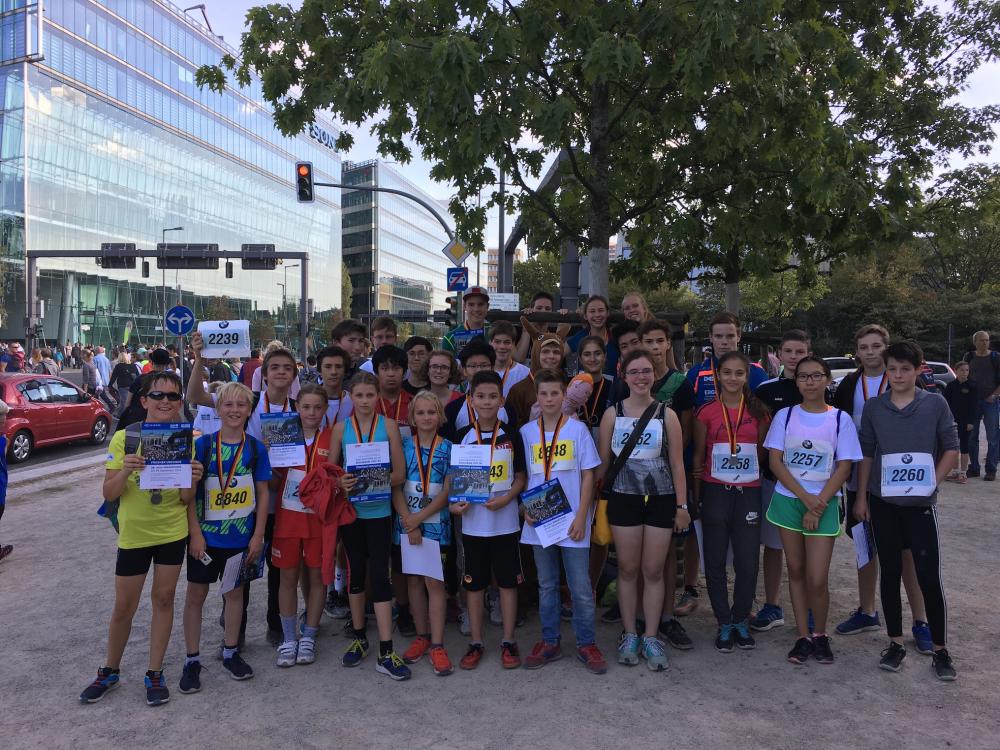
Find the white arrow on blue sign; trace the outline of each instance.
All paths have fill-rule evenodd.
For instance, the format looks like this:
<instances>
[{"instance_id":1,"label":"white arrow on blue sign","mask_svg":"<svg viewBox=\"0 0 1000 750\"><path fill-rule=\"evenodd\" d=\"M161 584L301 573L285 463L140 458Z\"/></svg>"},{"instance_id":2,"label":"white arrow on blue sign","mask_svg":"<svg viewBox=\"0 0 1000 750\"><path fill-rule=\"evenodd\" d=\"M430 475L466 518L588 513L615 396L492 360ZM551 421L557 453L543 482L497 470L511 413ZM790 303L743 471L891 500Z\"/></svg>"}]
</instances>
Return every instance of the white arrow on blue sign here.
<instances>
[{"instance_id":1,"label":"white arrow on blue sign","mask_svg":"<svg viewBox=\"0 0 1000 750\"><path fill-rule=\"evenodd\" d=\"M168 332L176 336L183 336L187 335L193 331L196 321L193 311L188 307L181 305L176 305L167 311L165 319L165 326Z\"/></svg>"}]
</instances>

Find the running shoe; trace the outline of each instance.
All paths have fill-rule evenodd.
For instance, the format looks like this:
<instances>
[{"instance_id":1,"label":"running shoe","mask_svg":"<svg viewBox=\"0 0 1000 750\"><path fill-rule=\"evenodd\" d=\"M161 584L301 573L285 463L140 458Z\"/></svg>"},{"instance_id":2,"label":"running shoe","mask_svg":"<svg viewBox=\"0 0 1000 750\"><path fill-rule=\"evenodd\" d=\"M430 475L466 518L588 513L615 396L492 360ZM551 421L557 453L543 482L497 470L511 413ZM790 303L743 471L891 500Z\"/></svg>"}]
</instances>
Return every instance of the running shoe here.
<instances>
[{"instance_id":1,"label":"running shoe","mask_svg":"<svg viewBox=\"0 0 1000 750\"><path fill-rule=\"evenodd\" d=\"M551 662L561 659L563 656L560 643L550 644L540 640L533 648L531 653L526 657L524 666L528 669L537 669Z\"/></svg>"},{"instance_id":2,"label":"running shoe","mask_svg":"<svg viewBox=\"0 0 1000 750\"><path fill-rule=\"evenodd\" d=\"M733 625L734 632L733 637L736 647L745 650L750 650L756 648L756 643L750 632L747 619Z\"/></svg>"},{"instance_id":3,"label":"running shoe","mask_svg":"<svg viewBox=\"0 0 1000 750\"><path fill-rule=\"evenodd\" d=\"M296 660L296 664L303 665L311 664L315 662L315 638L308 636L302 636L299 641Z\"/></svg>"},{"instance_id":4,"label":"running shoe","mask_svg":"<svg viewBox=\"0 0 1000 750\"><path fill-rule=\"evenodd\" d=\"M619 638L617 647L618 655L618 663L627 666L633 666L638 664L639 660L639 656L640 640L638 635L633 633L622 632Z\"/></svg>"},{"instance_id":5,"label":"running shoe","mask_svg":"<svg viewBox=\"0 0 1000 750\"><path fill-rule=\"evenodd\" d=\"M667 669L668 665L668 658L663 644L659 639L646 637L643 641L641 654L647 663L647 667L652 671L663 671Z\"/></svg>"},{"instance_id":6,"label":"running shoe","mask_svg":"<svg viewBox=\"0 0 1000 750\"><path fill-rule=\"evenodd\" d=\"M946 648L933 652L933 658L932 665L936 675L939 680L949 682L957 680L957 673L953 665L953 662Z\"/></svg>"},{"instance_id":7,"label":"running shoe","mask_svg":"<svg viewBox=\"0 0 1000 750\"><path fill-rule=\"evenodd\" d=\"M346 619L351 615L349 603L347 596L334 590L328 593L324 610L327 615L333 619Z\"/></svg>"},{"instance_id":8,"label":"running shoe","mask_svg":"<svg viewBox=\"0 0 1000 750\"><path fill-rule=\"evenodd\" d=\"M462 608L459 614L458 621L460 633L464 636L467 636L471 635L471 630L468 612L466 608Z\"/></svg>"},{"instance_id":9,"label":"running shoe","mask_svg":"<svg viewBox=\"0 0 1000 750\"><path fill-rule=\"evenodd\" d=\"M223 667L230 673L230 677L234 680L241 681L249 679L253 677L254 673L252 669L242 658L238 650L229 658L223 660Z\"/></svg>"},{"instance_id":10,"label":"running shoe","mask_svg":"<svg viewBox=\"0 0 1000 750\"><path fill-rule=\"evenodd\" d=\"M353 621L349 616L342 629L342 634L344 637L352 639L356 637L356 632L353 625ZM364 629L367 625L367 618L364 619L362 628Z\"/></svg>"},{"instance_id":11,"label":"running shoe","mask_svg":"<svg viewBox=\"0 0 1000 750\"><path fill-rule=\"evenodd\" d=\"M787 656L787 660L798 667L805 664L814 651L814 646L813 641L804 637L798 638L793 647Z\"/></svg>"},{"instance_id":12,"label":"running shoe","mask_svg":"<svg viewBox=\"0 0 1000 750\"><path fill-rule=\"evenodd\" d=\"M465 670L471 670L476 668L482 659L484 651L482 644L474 643L470 643L466 654L460 659L460 667Z\"/></svg>"},{"instance_id":13,"label":"running shoe","mask_svg":"<svg viewBox=\"0 0 1000 750\"><path fill-rule=\"evenodd\" d=\"M405 651L402 657L405 664L414 664L420 661L430 648L431 644L430 639L424 636L417 636Z\"/></svg>"},{"instance_id":14,"label":"running shoe","mask_svg":"<svg viewBox=\"0 0 1000 750\"><path fill-rule=\"evenodd\" d=\"M182 675L179 682L179 691L183 694L190 694L199 692L201 690L200 675L202 668L200 661L195 661L184 664L182 671Z\"/></svg>"},{"instance_id":15,"label":"running shoe","mask_svg":"<svg viewBox=\"0 0 1000 750\"><path fill-rule=\"evenodd\" d=\"M113 670L107 667L103 667L98 670L97 676L93 682L80 694L80 699L81 703L95 703L99 701L109 692L117 688L121 683L120 674L118 670Z\"/></svg>"},{"instance_id":16,"label":"running shoe","mask_svg":"<svg viewBox=\"0 0 1000 750\"><path fill-rule=\"evenodd\" d=\"M0 561L1 561L8 557L12 553L14 546L9 544L7 545L0 545Z\"/></svg>"},{"instance_id":17,"label":"running shoe","mask_svg":"<svg viewBox=\"0 0 1000 750\"><path fill-rule=\"evenodd\" d=\"M501 644L501 664L504 669L515 669L520 667L522 663L519 653L518 647L516 643L505 642Z\"/></svg>"},{"instance_id":18,"label":"running shoe","mask_svg":"<svg viewBox=\"0 0 1000 750\"><path fill-rule=\"evenodd\" d=\"M392 680L401 681L407 680L412 676L409 668L403 661L395 651L380 656L376 664L376 671L389 676Z\"/></svg>"},{"instance_id":19,"label":"running shoe","mask_svg":"<svg viewBox=\"0 0 1000 750\"><path fill-rule=\"evenodd\" d=\"M298 642L293 639L288 641L283 641L279 646L277 650L277 657L276 666L284 668L291 667L295 665L297 661L298 647Z\"/></svg>"},{"instance_id":20,"label":"running shoe","mask_svg":"<svg viewBox=\"0 0 1000 750\"><path fill-rule=\"evenodd\" d=\"M865 614L860 607L853 612L849 618L836 626L836 632L841 635L850 635L868 631L872 631L880 629L880 620L877 612L873 615Z\"/></svg>"},{"instance_id":21,"label":"running shoe","mask_svg":"<svg viewBox=\"0 0 1000 750\"><path fill-rule=\"evenodd\" d=\"M891 642L888 648L882 651L879 667L884 670L898 673L901 669L902 663L906 655L906 649L901 645L894 642Z\"/></svg>"},{"instance_id":22,"label":"running shoe","mask_svg":"<svg viewBox=\"0 0 1000 750\"><path fill-rule=\"evenodd\" d=\"M487 597L486 601L489 613L489 619L492 625L501 626L503 622L502 615L499 592L495 589L490 589L487 593Z\"/></svg>"},{"instance_id":23,"label":"running shoe","mask_svg":"<svg viewBox=\"0 0 1000 750\"><path fill-rule=\"evenodd\" d=\"M813 637L812 641L814 649L813 655L817 662L824 665L828 665L834 663L834 655L831 648L829 636L821 635Z\"/></svg>"},{"instance_id":24,"label":"running shoe","mask_svg":"<svg viewBox=\"0 0 1000 750\"><path fill-rule=\"evenodd\" d=\"M685 585L684 589L674 608L674 615L678 617L683 617L694 613L697 609L699 602L699 596L696 586Z\"/></svg>"},{"instance_id":25,"label":"running shoe","mask_svg":"<svg viewBox=\"0 0 1000 750\"><path fill-rule=\"evenodd\" d=\"M616 602L601 615L601 622L608 624L617 623L621 621L621 612L618 603Z\"/></svg>"},{"instance_id":26,"label":"running shoe","mask_svg":"<svg viewBox=\"0 0 1000 750\"><path fill-rule=\"evenodd\" d=\"M958 482L959 473L957 470L953 470L945 477L945 481L952 482Z\"/></svg>"},{"instance_id":27,"label":"running shoe","mask_svg":"<svg viewBox=\"0 0 1000 750\"><path fill-rule=\"evenodd\" d=\"M369 648L368 640L355 637L342 658L343 667L353 667L358 666L367 655Z\"/></svg>"},{"instance_id":28,"label":"running shoe","mask_svg":"<svg viewBox=\"0 0 1000 750\"><path fill-rule=\"evenodd\" d=\"M681 623L675 618L671 618L662 622L659 627L658 632L669 645L680 650L691 650L694 646L693 640L689 637Z\"/></svg>"},{"instance_id":29,"label":"running shoe","mask_svg":"<svg viewBox=\"0 0 1000 750\"><path fill-rule=\"evenodd\" d=\"M925 655L930 655L934 653L934 647L928 622L918 620L913 622L912 632L918 653Z\"/></svg>"},{"instance_id":30,"label":"running shoe","mask_svg":"<svg viewBox=\"0 0 1000 750\"><path fill-rule=\"evenodd\" d=\"M991 472L987 471L983 477L984 481L993 482L991 481L996 481L996 471Z\"/></svg>"},{"instance_id":31,"label":"running shoe","mask_svg":"<svg viewBox=\"0 0 1000 750\"><path fill-rule=\"evenodd\" d=\"M733 625L728 623L720 625L715 643L715 649L721 653L731 653L734 648L734 629Z\"/></svg>"},{"instance_id":32,"label":"running shoe","mask_svg":"<svg viewBox=\"0 0 1000 750\"><path fill-rule=\"evenodd\" d=\"M750 628L758 632L765 632L784 625L785 621L783 617L783 608L766 602L757 613L750 621Z\"/></svg>"},{"instance_id":33,"label":"running shoe","mask_svg":"<svg viewBox=\"0 0 1000 750\"><path fill-rule=\"evenodd\" d=\"M442 676L446 676L452 674L454 669L446 650L443 646L436 646L429 649L429 658L435 675Z\"/></svg>"},{"instance_id":34,"label":"running shoe","mask_svg":"<svg viewBox=\"0 0 1000 750\"><path fill-rule=\"evenodd\" d=\"M169 691L167 687L164 675L162 670L157 672L147 671L144 680L146 691L146 699L147 705L155 707L169 702Z\"/></svg>"},{"instance_id":35,"label":"running shoe","mask_svg":"<svg viewBox=\"0 0 1000 750\"><path fill-rule=\"evenodd\" d=\"M959 484L963 485L967 484L968 478L967 474L965 473L960 473L958 478L957 481Z\"/></svg>"},{"instance_id":36,"label":"running shoe","mask_svg":"<svg viewBox=\"0 0 1000 750\"><path fill-rule=\"evenodd\" d=\"M578 649L578 658L590 673L599 675L607 673L607 662L598 648L595 644L591 644Z\"/></svg>"}]
</instances>

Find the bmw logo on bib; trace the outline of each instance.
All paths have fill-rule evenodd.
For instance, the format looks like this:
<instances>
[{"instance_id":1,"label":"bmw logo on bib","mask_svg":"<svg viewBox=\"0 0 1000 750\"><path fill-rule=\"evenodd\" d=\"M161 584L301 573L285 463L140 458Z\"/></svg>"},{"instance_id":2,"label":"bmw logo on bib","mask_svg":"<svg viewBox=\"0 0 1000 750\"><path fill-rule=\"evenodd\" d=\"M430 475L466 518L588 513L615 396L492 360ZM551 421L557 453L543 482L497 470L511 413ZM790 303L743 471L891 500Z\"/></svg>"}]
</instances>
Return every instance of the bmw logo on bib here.
<instances>
[{"instance_id":1,"label":"bmw logo on bib","mask_svg":"<svg viewBox=\"0 0 1000 750\"><path fill-rule=\"evenodd\" d=\"M806 449L810 449L813 448L813 442L807 439L802 441L802 447Z\"/></svg>"},{"instance_id":2,"label":"bmw logo on bib","mask_svg":"<svg viewBox=\"0 0 1000 750\"><path fill-rule=\"evenodd\" d=\"M913 457L909 454L904 454L901 458L902 463L907 464L908 464L912 463L913 459Z\"/></svg>"},{"instance_id":3,"label":"bmw logo on bib","mask_svg":"<svg viewBox=\"0 0 1000 750\"><path fill-rule=\"evenodd\" d=\"M220 321L218 325L219 329L224 329L228 328L229 324L229 323L228 319L224 321Z\"/></svg>"}]
</instances>

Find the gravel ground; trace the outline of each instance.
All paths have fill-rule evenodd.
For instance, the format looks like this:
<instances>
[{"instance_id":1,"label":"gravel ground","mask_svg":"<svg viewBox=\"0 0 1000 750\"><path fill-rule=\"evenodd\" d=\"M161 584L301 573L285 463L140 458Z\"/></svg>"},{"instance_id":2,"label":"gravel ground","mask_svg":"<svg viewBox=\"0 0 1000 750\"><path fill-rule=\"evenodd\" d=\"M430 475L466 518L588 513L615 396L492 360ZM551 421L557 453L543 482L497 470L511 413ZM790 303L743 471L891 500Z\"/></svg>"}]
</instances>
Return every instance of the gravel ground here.
<instances>
[{"instance_id":1,"label":"gravel ground","mask_svg":"<svg viewBox=\"0 0 1000 750\"><path fill-rule=\"evenodd\" d=\"M974 479L966 487L946 486L941 501L942 544L953 656L961 678L951 685L935 681L928 658L910 648L903 672L891 675L876 668L885 632L834 638L835 665L794 668L783 659L794 639L788 606L789 625L758 636L757 650L718 655L712 646L715 631L704 594L699 611L684 622L697 644L692 652L671 651L670 671L658 674L612 664L606 676L592 676L570 657L537 671L502 671L498 662L499 629L489 628L487 656L478 670L437 678L426 662L416 665L412 681L396 684L375 672L371 654L359 669L345 670L338 660L347 643L338 624L324 618L316 664L279 671L263 635L263 583L256 583L246 660L257 670L254 680L241 684L228 679L219 662L207 658L201 694L185 696L175 689L184 655L181 628L184 582L179 583L174 630L165 667L172 694L170 703L154 710L145 706L142 682L148 648L149 600L140 605L122 667L124 685L99 704L84 707L76 699L102 662L113 591L115 534L95 513L102 471L96 467L13 488L0 527L3 540L17 548L0 566L0 630L5 640L0 678L0 732L5 748L41 748L131 746L364 748L615 748L627 741L634 747L766 747L770 748L937 747L987 748L1000 746L998 662L991 654L995 635L988 621L1000 591L995 567L996 521L982 516L997 500L997 487ZM834 623L857 605L852 546L845 536L836 545L831 584ZM211 595L206 611L204 654L211 652L218 636L218 597ZM618 626L599 625L599 643L607 656L613 652ZM454 662L464 653L464 638L450 625L445 639ZM518 633L523 655L539 635L536 616ZM569 624L563 626L567 646L573 645Z\"/></svg>"}]
</instances>

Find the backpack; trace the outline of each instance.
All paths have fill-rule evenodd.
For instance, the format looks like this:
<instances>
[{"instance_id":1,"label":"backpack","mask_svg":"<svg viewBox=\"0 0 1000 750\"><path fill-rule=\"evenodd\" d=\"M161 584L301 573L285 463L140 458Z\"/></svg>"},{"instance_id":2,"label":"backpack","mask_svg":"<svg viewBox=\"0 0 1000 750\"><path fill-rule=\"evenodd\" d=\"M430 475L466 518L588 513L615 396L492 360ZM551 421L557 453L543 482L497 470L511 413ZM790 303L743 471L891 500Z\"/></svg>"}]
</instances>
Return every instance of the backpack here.
<instances>
[{"instance_id":1,"label":"backpack","mask_svg":"<svg viewBox=\"0 0 1000 750\"><path fill-rule=\"evenodd\" d=\"M125 438L124 455L133 454L137 452L141 442L141 436L142 422L137 422L128 425L125 429ZM118 514L121 497L110 500L104 500L98 509L97 514L108 519L117 534L119 531Z\"/></svg>"},{"instance_id":2,"label":"backpack","mask_svg":"<svg viewBox=\"0 0 1000 750\"><path fill-rule=\"evenodd\" d=\"M990 359L993 367L995 382L1000 384L1000 355L997 351L991 350L990 353ZM963 361L967 363L971 363L972 359L975 355L975 351L969 352L963 357Z\"/></svg>"},{"instance_id":3,"label":"backpack","mask_svg":"<svg viewBox=\"0 0 1000 750\"><path fill-rule=\"evenodd\" d=\"M654 398L668 407L672 405L673 398L677 391L684 383L687 379L683 374L678 371L674 371L655 395Z\"/></svg>"}]
</instances>

